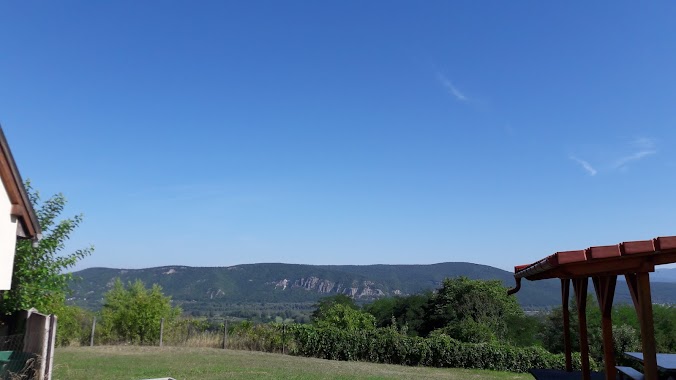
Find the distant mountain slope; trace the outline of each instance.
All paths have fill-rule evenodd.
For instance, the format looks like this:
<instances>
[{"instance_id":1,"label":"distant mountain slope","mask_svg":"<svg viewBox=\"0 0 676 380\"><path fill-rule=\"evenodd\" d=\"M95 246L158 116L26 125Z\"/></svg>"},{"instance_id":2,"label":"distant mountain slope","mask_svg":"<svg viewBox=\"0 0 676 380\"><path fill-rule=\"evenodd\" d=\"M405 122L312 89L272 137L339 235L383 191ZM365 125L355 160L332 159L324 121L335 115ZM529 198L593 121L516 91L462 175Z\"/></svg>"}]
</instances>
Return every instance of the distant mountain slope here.
<instances>
[{"instance_id":1,"label":"distant mountain slope","mask_svg":"<svg viewBox=\"0 0 676 380\"><path fill-rule=\"evenodd\" d=\"M338 294L346 294L360 301L368 301L382 297L417 293L438 288L443 279L449 277L466 276L473 279L500 280L507 287L514 286L513 273L489 266L458 262L427 265L311 265L268 263L239 265L228 267L201 267L171 266L132 270L103 268L92 268L73 273L82 280L72 283L73 303L93 309L100 308L103 295L112 285L116 277L125 282L140 279L148 285L156 283L187 311L205 304L216 305L240 303L301 303L314 302L322 297ZM542 307L560 305L560 284L558 280L546 280L536 282L524 281L517 298L523 307ZM653 300L660 303L676 303L676 284L654 283L653 288ZM618 279L617 302L631 302L624 281Z\"/></svg>"}]
</instances>

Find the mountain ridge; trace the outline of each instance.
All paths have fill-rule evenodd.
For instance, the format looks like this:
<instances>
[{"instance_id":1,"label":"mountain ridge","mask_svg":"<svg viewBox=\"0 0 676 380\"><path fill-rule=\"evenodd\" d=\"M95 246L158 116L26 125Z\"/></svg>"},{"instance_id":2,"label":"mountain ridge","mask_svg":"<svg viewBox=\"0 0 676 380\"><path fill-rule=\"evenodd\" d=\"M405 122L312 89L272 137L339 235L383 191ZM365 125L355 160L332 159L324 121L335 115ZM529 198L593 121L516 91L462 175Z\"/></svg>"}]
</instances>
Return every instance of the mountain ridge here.
<instances>
[{"instance_id":1,"label":"mountain ridge","mask_svg":"<svg viewBox=\"0 0 676 380\"><path fill-rule=\"evenodd\" d=\"M473 279L501 281L505 287L514 287L513 273L487 265L464 262L446 262L431 264L314 265L302 264L270 263L244 264L219 267L198 267L175 265L136 269L95 267L73 272L82 280L71 283L72 296L69 300L73 303L94 310L101 308L103 296L112 285L115 278L120 278L124 283L138 279L149 285L155 284L161 285L165 294L171 296L174 302L182 306L184 310L198 315L203 312L217 313L236 304L243 305L255 303L272 304L310 304L323 297L338 294L345 294L362 303L383 297L408 295L437 289L445 278L463 276ZM535 282L524 281L521 290L515 295L523 308L543 308L560 305L560 282L556 280L544 280ZM653 282L653 301L657 303L676 303L676 283L657 283ZM616 302L632 302L623 280L619 279Z\"/></svg>"}]
</instances>

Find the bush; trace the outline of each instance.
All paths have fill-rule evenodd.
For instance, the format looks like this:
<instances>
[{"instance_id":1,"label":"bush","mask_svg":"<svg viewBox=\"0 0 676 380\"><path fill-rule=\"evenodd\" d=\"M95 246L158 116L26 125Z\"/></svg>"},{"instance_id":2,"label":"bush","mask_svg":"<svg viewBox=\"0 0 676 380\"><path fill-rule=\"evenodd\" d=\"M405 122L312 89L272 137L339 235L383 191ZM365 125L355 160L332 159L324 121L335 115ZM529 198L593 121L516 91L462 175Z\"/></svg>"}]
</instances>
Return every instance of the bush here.
<instances>
[{"instance_id":1,"label":"bush","mask_svg":"<svg viewBox=\"0 0 676 380\"><path fill-rule=\"evenodd\" d=\"M314 319L314 323L320 327L334 327L347 330L367 330L375 328L375 317L372 315L366 312L354 309L348 305L339 304L335 304L330 306Z\"/></svg>"},{"instance_id":2,"label":"bush","mask_svg":"<svg viewBox=\"0 0 676 380\"><path fill-rule=\"evenodd\" d=\"M222 327L212 325L205 318L181 318L169 323L165 323L164 329L163 344L167 345L195 347L210 347L215 348L222 347L222 342L223 338Z\"/></svg>"},{"instance_id":3,"label":"bush","mask_svg":"<svg viewBox=\"0 0 676 380\"><path fill-rule=\"evenodd\" d=\"M261 324L254 324L249 321L244 321L232 326L228 333L228 348L245 350L258 351L281 353L286 351L293 342L290 338L291 334L287 329L288 325L279 323Z\"/></svg>"},{"instance_id":4,"label":"bush","mask_svg":"<svg viewBox=\"0 0 676 380\"><path fill-rule=\"evenodd\" d=\"M406 365L420 365L438 367L483 369L517 372L525 372L533 368L565 369L565 357L561 354L553 354L540 347L516 347L499 343L463 343L442 333L431 334L428 338L409 336L400 333L393 328L381 328L370 330L345 330L332 327L320 327L304 325L293 325L290 330L296 342L292 354L336 360L355 360ZM577 370L581 367L580 355L575 353L573 364ZM590 366L596 371L599 366L593 359Z\"/></svg>"},{"instance_id":5,"label":"bush","mask_svg":"<svg viewBox=\"0 0 676 380\"><path fill-rule=\"evenodd\" d=\"M55 346L77 346L89 343L90 334L93 317L93 313L90 312L76 306L70 306L62 304L51 311L57 316L58 320L56 334Z\"/></svg>"},{"instance_id":6,"label":"bush","mask_svg":"<svg viewBox=\"0 0 676 380\"><path fill-rule=\"evenodd\" d=\"M101 329L102 335L108 339L119 340L129 343L154 344L159 340L160 332L160 322L163 318L168 326L175 321L181 312L180 308L171 306L171 298L163 295L161 287L155 283L149 290L142 281L137 280L125 287L118 277L111 288L104 296L104 304L101 312L102 318Z\"/></svg>"}]
</instances>

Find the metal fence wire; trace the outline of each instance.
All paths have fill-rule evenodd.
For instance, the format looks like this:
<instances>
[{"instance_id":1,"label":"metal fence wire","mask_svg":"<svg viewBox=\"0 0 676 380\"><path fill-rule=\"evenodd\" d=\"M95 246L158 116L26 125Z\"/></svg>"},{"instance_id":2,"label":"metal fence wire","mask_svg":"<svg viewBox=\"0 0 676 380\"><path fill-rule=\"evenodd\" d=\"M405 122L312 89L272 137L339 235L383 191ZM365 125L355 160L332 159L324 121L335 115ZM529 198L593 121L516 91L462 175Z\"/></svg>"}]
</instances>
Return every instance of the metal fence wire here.
<instances>
[{"instance_id":1,"label":"metal fence wire","mask_svg":"<svg viewBox=\"0 0 676 380\"><path fill-rule=\"evenodd\" d=\"M19 335L0 336L0 380L26 380L36 378L37 355L23 351L23 344L24 334L17 334Z\"/></svg>"}]
</instances>

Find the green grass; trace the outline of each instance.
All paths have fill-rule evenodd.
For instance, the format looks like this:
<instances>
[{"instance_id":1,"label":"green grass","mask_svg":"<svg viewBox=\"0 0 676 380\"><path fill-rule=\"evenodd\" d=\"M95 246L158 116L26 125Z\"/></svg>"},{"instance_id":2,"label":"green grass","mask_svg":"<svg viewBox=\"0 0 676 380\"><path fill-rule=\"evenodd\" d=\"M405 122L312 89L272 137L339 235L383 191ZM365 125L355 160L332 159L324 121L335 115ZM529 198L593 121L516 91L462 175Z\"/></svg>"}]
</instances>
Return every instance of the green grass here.
<instances>
[{"instance_id":1,"label":"green grass","mask_svg":"<svg viewBox=\"0 0 676 380\"><path fill-rule=\"evenodd\" d=\"M256 352L199 348L167 347L105 346L101 347L78 347L58 348L55 355L53 380L103 379L110 380L135 380L170 376L178 380L197 379L203 380L220 379L428 379L533 379L531 375L479 370L425 368L358 362L344 362Z\"/></svg>"}]
</instances>

